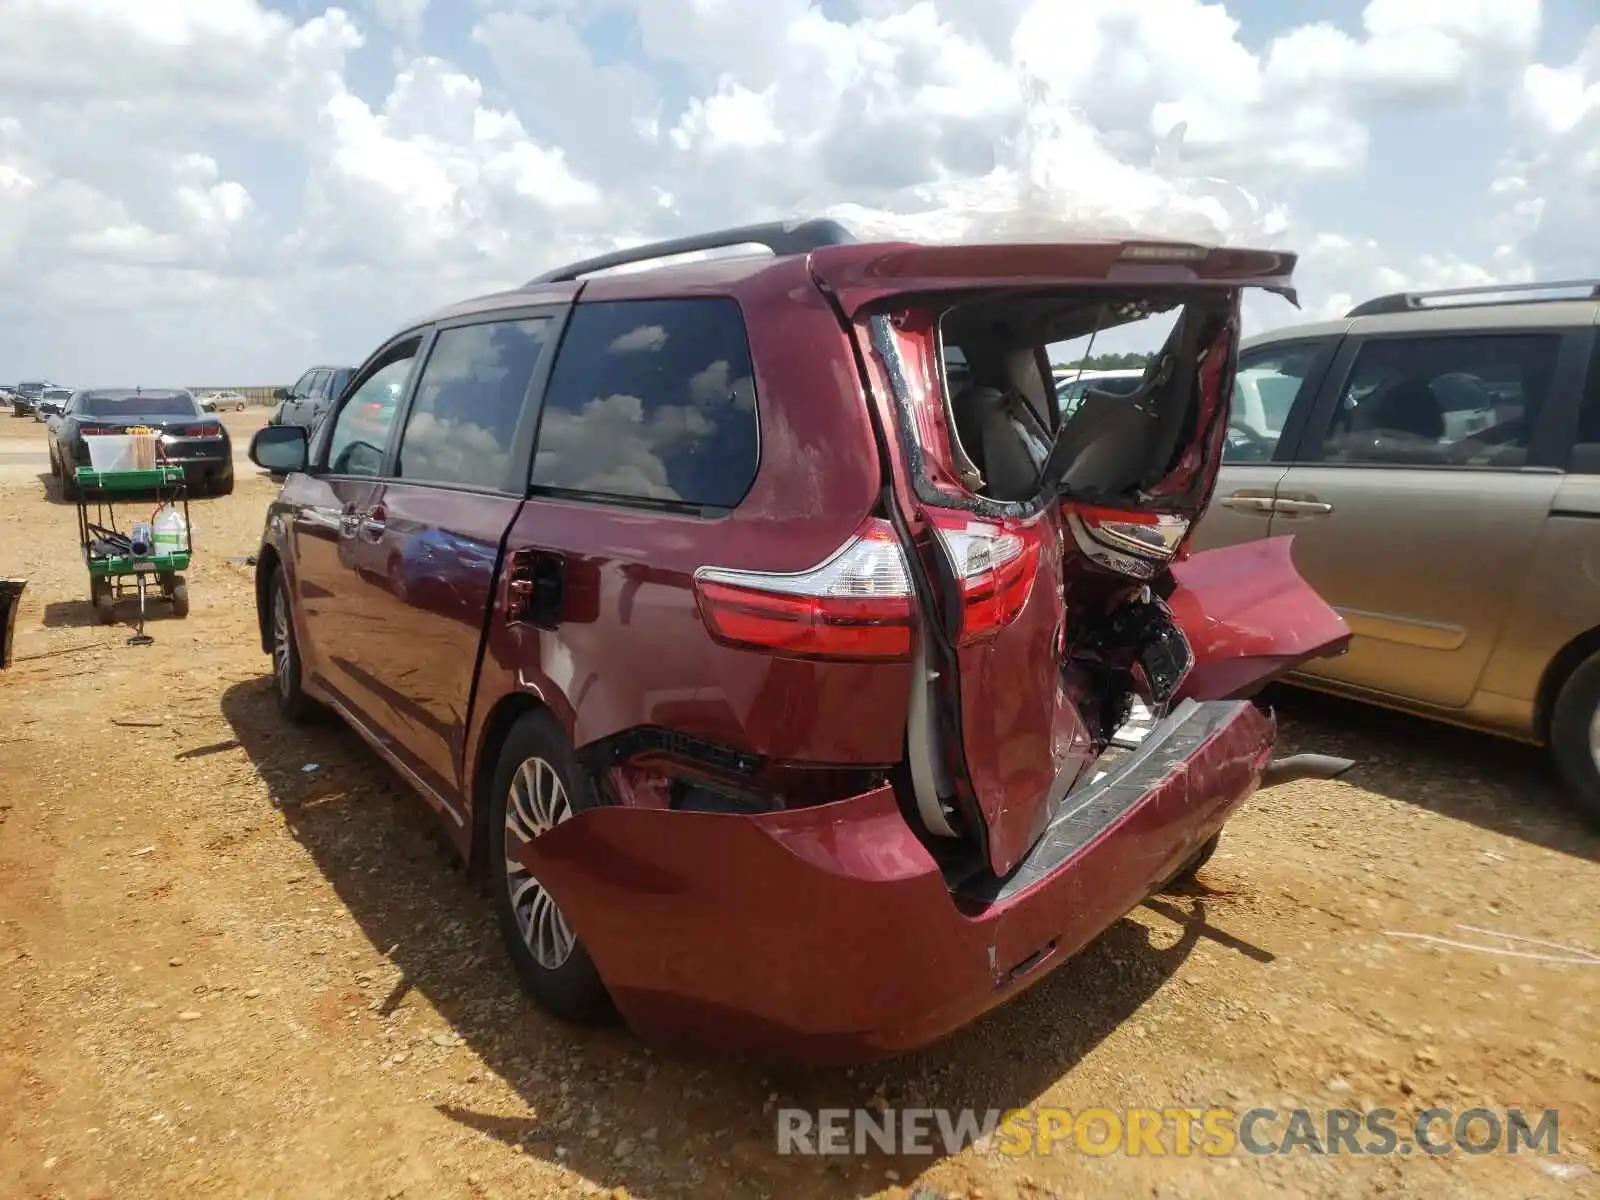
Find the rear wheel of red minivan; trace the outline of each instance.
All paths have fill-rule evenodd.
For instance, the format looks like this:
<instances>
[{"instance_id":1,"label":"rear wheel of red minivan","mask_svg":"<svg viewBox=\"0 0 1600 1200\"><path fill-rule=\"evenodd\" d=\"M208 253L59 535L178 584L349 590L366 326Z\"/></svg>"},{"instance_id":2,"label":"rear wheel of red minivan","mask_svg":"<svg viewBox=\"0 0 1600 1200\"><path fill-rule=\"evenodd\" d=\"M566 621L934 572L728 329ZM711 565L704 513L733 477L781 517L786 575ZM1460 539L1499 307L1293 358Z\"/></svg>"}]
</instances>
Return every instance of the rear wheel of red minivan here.
<instances>
[{"instance_id":1,"label":"rear wheel of red minivan","mask_svg":"<svg viewBox=\"0 0 1600 1200\"><path fill-rule=\"evenodd\" d=\"M513 966L523 986L544 1009L567 1020L588 1020L605 1014L610 1002L598 972L549 892L515 859L516 849L597 803L586 778L577 765L559 725L547 711L526 714L515 723L504 741L494 775L489 813L489 871L496 912Z\"/></svg>"}]
</instances>

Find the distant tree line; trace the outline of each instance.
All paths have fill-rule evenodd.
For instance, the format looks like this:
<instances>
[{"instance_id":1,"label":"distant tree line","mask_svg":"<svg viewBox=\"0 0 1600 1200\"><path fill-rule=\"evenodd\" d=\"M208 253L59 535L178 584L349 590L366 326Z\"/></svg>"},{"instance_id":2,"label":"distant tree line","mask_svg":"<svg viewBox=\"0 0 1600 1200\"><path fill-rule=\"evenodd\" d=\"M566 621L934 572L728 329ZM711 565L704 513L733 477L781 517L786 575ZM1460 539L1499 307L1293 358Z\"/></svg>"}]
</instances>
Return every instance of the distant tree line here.
<instances>
[{"instance_id":1,"label":"distant tree line","mask_svg":"<svg viewBox=\"0 0 1600 1200\"><path fill-rule=\"evenodd\" d=\"M1095 355L1065 363L1051 364L1054 370L1125 370L1145 367L1152 356L1147 353L1108 353Z\"/></svg>"}]
</instances>

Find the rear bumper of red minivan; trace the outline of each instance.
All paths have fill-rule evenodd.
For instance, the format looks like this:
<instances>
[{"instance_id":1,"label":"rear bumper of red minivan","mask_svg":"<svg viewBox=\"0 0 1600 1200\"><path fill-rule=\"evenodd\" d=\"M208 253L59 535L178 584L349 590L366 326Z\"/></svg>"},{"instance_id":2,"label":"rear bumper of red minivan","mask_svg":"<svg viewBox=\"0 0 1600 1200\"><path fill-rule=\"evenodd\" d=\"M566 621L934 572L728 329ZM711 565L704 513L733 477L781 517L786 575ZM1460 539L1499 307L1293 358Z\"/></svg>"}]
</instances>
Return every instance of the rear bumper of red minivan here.
<instances>
[{"instance_id":1,"label":"rear bumper of red minivan","mask_svg":"<svg viewBox=\"0 0 1600 1200\"><path fill-rule=\"evenodd\" d=\"M953 888L904 820L889 786L828 805L756 816L608 807L582 813L537 839L524 852L524 862L550 889L588 950L626 1022L645 1040L690 1051L817 1063L871 1060L918 1048L959 1028L1038 980L1140 903L1199 848L1255 789L1272 752L1273 717L1247 701L1188 702L1153 730L1134 754L1064 798L1043 835L1009 878Z\"/></svg>"}]
</instances>

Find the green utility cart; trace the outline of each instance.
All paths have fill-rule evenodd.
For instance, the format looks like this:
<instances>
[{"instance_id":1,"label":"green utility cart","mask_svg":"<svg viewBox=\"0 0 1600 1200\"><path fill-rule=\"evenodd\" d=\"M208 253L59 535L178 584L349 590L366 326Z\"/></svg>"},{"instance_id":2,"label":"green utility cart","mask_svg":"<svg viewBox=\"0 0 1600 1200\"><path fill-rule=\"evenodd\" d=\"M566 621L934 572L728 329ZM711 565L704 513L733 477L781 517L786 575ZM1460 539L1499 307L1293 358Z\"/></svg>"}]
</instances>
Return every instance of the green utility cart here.
<instances>
[{"instance_id":1,"label":"green utility cart","mask_svg":"<svg viewBox=\"0 0 1600 1200\"><path fill-rule=\"evenodd\" d=\"M108 625L115 621L115 603L121 597L137 594L139 602L138 627L129 644L150 644L144 626L147 599L154 594L170 605L173 617L187 617L189 602L184 574L191 561L189 509L185 476L181 466L158 465L152 468L99 471L86 466L75 469L80 540L90 580L90 599L100 620ZM145 533L168 503L181 510L183 533L180 550L158 553L153 538L136 539L134 533ZM125 509L135 503L147 503L154 496L152 517L124 531L117 526L115 507L120 502Z\"/></svg>"}]
</instances>

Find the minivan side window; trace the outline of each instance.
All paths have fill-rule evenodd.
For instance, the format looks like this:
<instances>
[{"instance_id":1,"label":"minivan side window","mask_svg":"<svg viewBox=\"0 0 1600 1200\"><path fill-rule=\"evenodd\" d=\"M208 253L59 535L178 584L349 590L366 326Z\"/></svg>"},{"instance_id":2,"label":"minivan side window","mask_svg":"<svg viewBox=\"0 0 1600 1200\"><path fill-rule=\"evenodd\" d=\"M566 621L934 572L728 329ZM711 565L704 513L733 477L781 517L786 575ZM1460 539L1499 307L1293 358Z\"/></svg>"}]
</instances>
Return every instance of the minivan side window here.
<instances>
[{"instance_id":1,"label":"minivan side window","mask_svg":"<svg viewBox=\"0 0 1600 1200\"><path fill-rule=\"evenodd\" d=\"M1561 341L1559 334L1473 334L1465 335L1371 338L1359 349L1323 437L1321 462L1346 464L1517 467L1524 465L1533 431L1551 385Z\"/></svg>"},{"instance_id":2,"label":"minivan side window","mask_svg":"<svg viewBox=\"0 0 1600 1200\"><path fill-rule=\"evenodd\" d=\"M1268 463L1273 459L1290 414L1301 395L1311 369L1325 343L1319 342L1298 342L1256 347L1240 352L1222 461L1235 464Z\"/></svg>"},{"instance_id":3,"label":"minivan side window","mask_svg":"<svg viewBox=\"0 0 1600 1200\"><path fill-rule=\"evenodd\" d=\"M377 476L382 472L387 442L399 399L420 343L412 340L397 349L348 398L338 411L327 445L327 470L335 475Z\"/></svg>"},{"instance_id":4,"label":"minivan side window","mask_svg":"<svg viewBox=\"0 0 1600 1200\"><path fill-rule=\"evenodd\" d=\"M552 318L543 316L446 328L438 333L419 380L400 443L397 477L410 481L463 485L505 485L513 435L526 402L529 385L551 335Z\"/></svg>"},{"instance_id":5,"label":"minivan side window","mask_svg":"<svg viewBox=\"0 0 1600 1200\"><path fill-rule=\"evenodd\" d=\"M1586 391L1580 408L1578 426L1570 459L1569 470L1574 473L1589 475L1600 475L1600 339L1597 338L1590 364Z\"/></svg>"},{"instance_id":6,"label":"minivan side window","mask_svg":"<svg viewBox=\"0 0 1600 1200\"><path fill-rule=\"evenodd\" d=\"M743 314L736 301L724 297L581 303L574 308L545 394L531 481L538 489L604 498L664 501L711 507L733 507L744 497L755 477L760 456L755 382Z\"/></svg>"},{"instance_id":7,"label":"minivan side window","mask_svg":"<svg viewBox=\"0 0 1600 1200\"><path fill-rule=\"evenodd\" d=\"M291 398L303 398L311 395L316 377L318 373L314 368L305 372L293 386L290 391Z\"/></svg>"}]
</instances>

